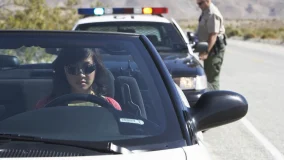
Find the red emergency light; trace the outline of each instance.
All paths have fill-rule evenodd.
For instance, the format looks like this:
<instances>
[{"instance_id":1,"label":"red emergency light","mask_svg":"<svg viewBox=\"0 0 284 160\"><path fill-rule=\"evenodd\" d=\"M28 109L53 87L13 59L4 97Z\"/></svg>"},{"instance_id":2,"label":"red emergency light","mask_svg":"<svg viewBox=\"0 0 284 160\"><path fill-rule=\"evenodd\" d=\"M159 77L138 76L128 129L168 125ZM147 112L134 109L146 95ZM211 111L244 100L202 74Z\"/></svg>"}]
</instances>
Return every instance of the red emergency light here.
<instances>
[{"instance_id":1,"label":"red emergency light","mask_svg":"<svg viewBox=\"0 0 284 160\"><path fill-rule=\"evenodd\" d=\"M146 7L145 7L141 10L143 11L142 14L159 14L168 13L168 8L163 7L161 8Z\"/></svg>"}]
</instances>

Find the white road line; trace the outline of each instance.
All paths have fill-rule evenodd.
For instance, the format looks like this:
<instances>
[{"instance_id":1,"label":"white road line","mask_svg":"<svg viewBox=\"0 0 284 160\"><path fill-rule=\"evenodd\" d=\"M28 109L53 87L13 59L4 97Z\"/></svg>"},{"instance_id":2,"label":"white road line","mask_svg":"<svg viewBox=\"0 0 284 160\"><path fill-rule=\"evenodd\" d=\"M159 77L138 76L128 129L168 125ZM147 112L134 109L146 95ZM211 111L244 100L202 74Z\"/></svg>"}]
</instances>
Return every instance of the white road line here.
<instances>
[{"instance_id":1,"label":"white road line","mask_svg":"<svg viewBox=\"0 0 284 160\"><path fill-rule=\"evenodd\" d=\"M241 120L241 121L247 128L261 143L272 155L275 160L284 160L283 155L276 147L267 140L268 139L264 137L246 118L244 118L242 119Z\"/></svg>"}]
</instances>

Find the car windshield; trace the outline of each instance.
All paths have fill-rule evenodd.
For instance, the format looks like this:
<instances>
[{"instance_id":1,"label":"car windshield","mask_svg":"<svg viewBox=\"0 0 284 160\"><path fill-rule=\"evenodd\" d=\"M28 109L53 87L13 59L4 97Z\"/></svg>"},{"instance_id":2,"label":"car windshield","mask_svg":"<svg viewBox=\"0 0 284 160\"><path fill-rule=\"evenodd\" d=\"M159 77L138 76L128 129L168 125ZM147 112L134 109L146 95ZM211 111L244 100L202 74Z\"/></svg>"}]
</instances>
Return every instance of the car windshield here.
<instances>
[{"instance_id":1,"label":"car windshield","mask_svg":"<svg viewBox=\"0 0 284 160\"><path fill-rule=\"evenodd\" d=\"M106 33L66 32L0 32L0 119L0 134L19 135L49 139L100 142L104 141L119 142L126 145L139 145L164 143L182 139L180 128L173 106L168 93L159 72L148 51L137 35L116 34Z\"/></svg>"},{"instance_id":2,"label":"car windshield","mask_svg":"<svg viewBox=\"0 0 284 160\"><path fill-rule=\"evenodd\" d=\"M183 41L182 37L173 24L169 23L153 22L139 22L134 21L130 22L100 22L84 24L81 24L76 27L75 30L101 31L116 32L124 32L142 34L146 35L159 52L160 54L167 53L173 53L186 54L188 51L184 41Z\"/></svg>"}]
</instances>

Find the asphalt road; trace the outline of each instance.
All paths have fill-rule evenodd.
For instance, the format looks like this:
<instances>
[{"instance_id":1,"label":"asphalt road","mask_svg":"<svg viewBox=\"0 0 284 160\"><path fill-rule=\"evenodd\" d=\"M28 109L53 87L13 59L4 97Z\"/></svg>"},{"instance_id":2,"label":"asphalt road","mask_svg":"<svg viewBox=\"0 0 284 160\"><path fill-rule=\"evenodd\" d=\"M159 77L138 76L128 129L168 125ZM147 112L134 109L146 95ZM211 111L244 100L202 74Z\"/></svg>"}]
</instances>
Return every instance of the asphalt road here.
<instances>
[{"instance_id":1,"label":"asphalt road","mask_svg":"<svg viewBox=\"0 0 284 160\"><path fill-rule=\"evenodd\" d=\"M284 151L284 46L276 46L265 44L233 40L229 40L221 73L221 89L235 91L245 96L249 104L249 110L247 116L243 119L237 122L232 123L228 125L209 130L204 135L204 140L212 155L214 160L225 160L229 159L234 160L266 160L283 159Z\"/></svg>"}]
</instances>

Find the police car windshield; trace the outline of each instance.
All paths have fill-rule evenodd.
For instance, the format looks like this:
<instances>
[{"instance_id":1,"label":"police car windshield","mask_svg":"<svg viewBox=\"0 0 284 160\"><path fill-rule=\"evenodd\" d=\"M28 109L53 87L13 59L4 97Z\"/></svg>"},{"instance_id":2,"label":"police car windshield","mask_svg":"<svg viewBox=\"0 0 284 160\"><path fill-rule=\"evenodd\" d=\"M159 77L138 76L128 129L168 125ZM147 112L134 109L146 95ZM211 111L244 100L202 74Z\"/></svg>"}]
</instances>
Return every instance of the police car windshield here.
<instances>
[{"instance_id":1,"label":"police car windshield","mask_svg":"<svg viewBox=\"0 0 284 160\"><path fill-rule=\"evenodd\" d=\"M95 23L81 24L77 26L75 30L99 31L118 32L134 33L146 35L148 38L156 48L161 54L166 53L178 53L183 54L187 53L187 49L186 45L181 36L174 26L174 25L170 23L152 22L141 22L135 21L127 22L123 21L121 22L101 22Z\"/></svg>"}]
</instances>

